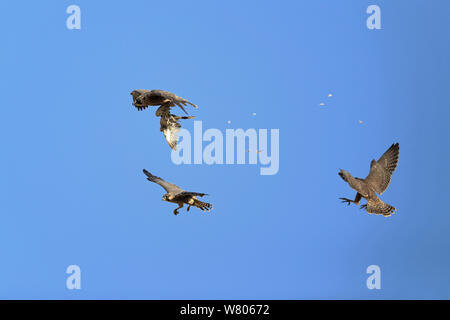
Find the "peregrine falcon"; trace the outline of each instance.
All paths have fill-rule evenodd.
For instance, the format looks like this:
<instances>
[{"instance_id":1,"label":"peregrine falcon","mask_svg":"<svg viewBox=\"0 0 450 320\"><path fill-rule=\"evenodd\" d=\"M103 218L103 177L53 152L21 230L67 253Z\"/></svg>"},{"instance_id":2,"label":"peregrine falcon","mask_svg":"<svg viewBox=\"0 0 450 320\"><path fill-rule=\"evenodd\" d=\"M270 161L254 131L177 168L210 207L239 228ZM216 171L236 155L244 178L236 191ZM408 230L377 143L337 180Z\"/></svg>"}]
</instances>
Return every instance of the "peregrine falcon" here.
<instances>
[{"instance_id":1,"label":"peregrine falcon","mask_svg":"<svg viewBox=\"0 0 450 320\"><path fill-rule=\"evenodd\" d=\"M354 203L359 206L361 198L365 198L368 202L364 205L361 205L361 209L365 208L368 213L382 214L387 217L396 210L396 208L384 202L377 197L376 192L380 195L386 190L390 182L391 177L397 166L399 158L399 144L395 143L377 160L379 161L372 160L370 166L370 171L368 176L364 179L354 177L348 172L341 169L338 174L349 184L351 188L357 191L355 200L351 200L346 198L340 198L343 203Z\"/></svg>"},{"instance_id":2,"label":"peregrine falcon","mask_svg":"<svg viewBox=\"0 0 450 320\"><path fill-rule=\"evenodd\" d=\"M158 184L165 189L167 193L163 195L162 200L178 204L178 208L176 208L173 212L176 216L179 212L177 211L182 208L184 204L188 205L187 211L189 211L190 207L193 206L200 208L203 211L208 211L208 212L212 209L212 205L209 203L203 202L197 199L197 196L202 197L208 194L203 193L191 192L182 190L182 189L174 184L168 182L159 177L153 175L145 169L143 169L144 174L147 176L147 180Z\"/></svg>"},{"instance_id":3,"label":"peregrine falcon","mask_svg":"<svg viewBox=\"0 0 450 320\"><path fill-rule=\"evenodd\" d=\"M191 104L194 108L198 108L196 105L183 98L176 95L170 92L162 90L152 90L138 89L134 90L130 93L133 97L133 105L140 111L145 109L149 106L162 106L173 107L176 105L180 107L186 114L188 114L183 106L186 106L186 104Z\"/></svg>"},{"instance_id":4,"label":"peregrine falcon","mask_svg":"<svg viewBox=\"0 0 450 320\"><path fill-rule=\"evenodd\" d=\"M133 104L139 111L151 106L160 106L156 111L155 115L160 118L160 130L164 135L166 140L171 148L176 151L178 136L181 126L177 120L184 119L193 119L195 116L178 116L170 113L170 109L176 105L178 106L187 114L186 110L184 109L183 105L189 104L197 108L197 106L188 101L169 92L161 90L150 90L139 89L131 92L133 99Z\"/></svg>"}]
</instances>

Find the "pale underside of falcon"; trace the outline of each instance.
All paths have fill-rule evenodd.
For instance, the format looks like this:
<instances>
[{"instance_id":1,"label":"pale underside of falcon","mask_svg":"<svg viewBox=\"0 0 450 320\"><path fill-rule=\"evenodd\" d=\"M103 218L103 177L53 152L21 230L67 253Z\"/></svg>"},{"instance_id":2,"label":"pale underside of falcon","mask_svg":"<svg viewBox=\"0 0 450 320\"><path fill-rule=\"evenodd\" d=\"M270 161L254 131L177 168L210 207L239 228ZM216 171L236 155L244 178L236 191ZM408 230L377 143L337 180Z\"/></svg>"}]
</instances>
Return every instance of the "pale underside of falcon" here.
<instances>
[{"instance_id":1,"label":"pale underside of falcon","mask_svg":"<svg viewBox=\"0 0 450 320\"><path fill-rule=\"evenodd\" d=\"M192 206L197 207L203 211L207 211L209 212L212 208L212 204L200 201L197 197L202 197L208 194L202 193L185 191L176 185L168 182L159 177L153 175L145 169L143 169L144 174L147 176L147 180L158 184L165 189L167 193L163 195L162 200L165 201L178 204L178 206L173 212L176 216L179 212L177 211L182 208L186 204L188 205L187 210L188 212L190 208Z\"/></svg>"},{"instance_id":2,"label":"pale underside of falcon","mask_svg":"<svg viewBox=\"0 0 450 320\"><path fill-rule=\"evenodd\" d=\"M178 138L178 133L181 127L178 121L181 119L193 119L193 116L178 116L170 113L170 109L173 107L178 106L187 114L185 108L186 104L189 104L196 108L199 108L194 104L170 92L162 90L151 90L139 89L131 92L133 99L133 105L140 111L145 109L149 106L161 106L156 110L155 115L160 118L160 130L164 135L171 149L176 150Z\"/></svg>"},{"instance_id":3,"label":"pale underside of falcon","mask_svg":"<svg viewBox=\"0 0 450 320\"><path fill-rule=\"evenodd\" d=\"M359 206L361 198L367 199L367 204L361 205L361 209L365 208L368 213L380 214L388 217L397 209L378 198L377 193L380 195L386 190L391 180L392 175L397 166L399 158L399 143L394 143L377 161L373 160L371 161L369 175L364 179L354 177L348 172L341 169L338 174L349 184L351 188L357 191L356 198L352 200L345 198L339 198L344 202L349 204L354 203Z\"/></svg>"},{"instance_id":4,"label":"pale underside of falcon","mask_svg":"<svg viewBox=\"0 0 450 320\"><path fill-rule=\"evenodd\" d=\"M192 119L196 117L192 116L177 116L170 113L170 107L161 107L156 111L156 116L160 116L160 130L164 135L166 140L171 148L171 149L176 150L177 146L178 138L178 133L180 130L181 126L178 121L181 119Z\"/></svg>"}]
</instances>

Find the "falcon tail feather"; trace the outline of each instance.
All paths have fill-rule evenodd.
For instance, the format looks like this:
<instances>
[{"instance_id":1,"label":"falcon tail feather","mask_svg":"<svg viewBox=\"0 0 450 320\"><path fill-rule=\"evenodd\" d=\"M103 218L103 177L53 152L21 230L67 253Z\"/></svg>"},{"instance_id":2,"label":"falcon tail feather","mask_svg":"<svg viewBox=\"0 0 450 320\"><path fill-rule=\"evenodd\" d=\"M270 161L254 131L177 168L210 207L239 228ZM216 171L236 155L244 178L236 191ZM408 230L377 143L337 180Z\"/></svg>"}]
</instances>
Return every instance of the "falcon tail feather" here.
<instances>
[{"instance_id":1,"label":"falcon tail feather","mask_svg":"<svg viewBox=\"0 0 450 320\"><path fill-rule=\"evenodd\" d=\"M368 213L374 213L380 215L380 214L385 216L386 217L392 216L390 215L394 213L395 213L396 209L395 207L384 202L379 199L370 199L367 203L366 205L361 206L361 209L365 208Z\"/></svg>"},{"instance_id":2,"label":"falcon tail feather","mask_svg":"<svg viewBox=\"0 0 450 320\"><path fill-rule=\"evenodd\" d=\"M210 211L212 209L212 205L209 203L204 202L197 199L194 199L194 201L193 205L198 208L202 210L203 211Z\"/></svg>"},{"instance_id":3,"label":"falcon tail feather","mask_svg":"<svg viewBox=\"0 0 450 320\"><path fill-rule=\"evenodd\" d=\"M194 116L175 116L176 121L177 120L182 119L193 119L196 117Z\"/></svg>"}]
</instances>

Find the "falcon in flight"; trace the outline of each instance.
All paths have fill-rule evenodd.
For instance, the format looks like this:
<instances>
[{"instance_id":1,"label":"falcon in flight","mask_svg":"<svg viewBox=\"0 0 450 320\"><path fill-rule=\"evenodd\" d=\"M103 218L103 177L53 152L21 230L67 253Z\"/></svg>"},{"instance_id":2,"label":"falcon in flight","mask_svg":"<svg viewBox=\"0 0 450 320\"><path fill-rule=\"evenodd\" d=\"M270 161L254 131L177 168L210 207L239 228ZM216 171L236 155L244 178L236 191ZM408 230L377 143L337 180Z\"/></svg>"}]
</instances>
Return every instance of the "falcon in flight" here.
<instances>
[{"instance_id":1,"label":"falcon in flight","mask_svg":"<svg viewBox=\"0 0 450 320\"><path fill-rule=\"evenodd\" d=\"M340 198L343 203L354 203L359 206L361 198L367 199L366 205L361 205L361 209L365 208L368 213L382 214L386 217L390 216L396 209L396 208L384 202L377 197L376 192L380 195L386 190L390 182L391 177L397 166L399 158L399 144L395 142L377 161L373 160L371 161L369 175L364 179L354 177L348 172L341 169L338 174L349 184L351 188L357 191L356 198L352 200L345 198Z\"/></svg>"},{"instance_id":2,"label":"falcon in flight","mask_svg":"<svg viewBox=\"0 0 450 320\"><path fill-rule=\"evenodd\" d=\"M180 188L174 184L168 182L159 177L153 175L149 172L147 170L143 169L144 174L147 176L147 180L158 184L165 189L167 193L163 195L162 200L178 204L178 208L176 208L173 212L176 216L179 212L177 211L182 208L184 204L188 204L187 211L189 211L190 207L193 206L200 208L203 211L208 211L208 212L212 209L212 205L209 203L203 202L197 199L197 196L202 197L208 194L201 193L185 191Z\"/></svg>"},{"instance_id":3,"label":"falcon in flight","mask_svg":"<svg viewBox=\"0 0 450 320\"><path fill-rule=\"evenodd\" d=\"M183 119L193 119L193 116L177 116L170 113L170 109L176 105L179 106L187 115L187 113L183 106L189 104L197 108L198 107L185 99L177 96L174 94L167 91L159 90L150 90L139 89L131 92L133 99L133 105L140 111L147 108L149 106L160 106L156 111L155 115L160 118L160 130L164 135L171 149L176 150L178 138L178 133L181 127L178 120Z\"/></svg>"},{"instance_id":4,"label":"falcon in flight","mask_svg":"<svg viewBox=\"0 0 450 320\"><path fill-rule=\"evenodd\" d=\"M196 105L183 98L176 95L170 92L162 90L152 90L138 89L134 90L130 93L133 97L133 105L140 111L145 109L149 106L174 107L175 105L180 107L186 114L188 114L184 108L187 104L191 104L194 108L198 108Z\"/></svg>"}]
</instances>

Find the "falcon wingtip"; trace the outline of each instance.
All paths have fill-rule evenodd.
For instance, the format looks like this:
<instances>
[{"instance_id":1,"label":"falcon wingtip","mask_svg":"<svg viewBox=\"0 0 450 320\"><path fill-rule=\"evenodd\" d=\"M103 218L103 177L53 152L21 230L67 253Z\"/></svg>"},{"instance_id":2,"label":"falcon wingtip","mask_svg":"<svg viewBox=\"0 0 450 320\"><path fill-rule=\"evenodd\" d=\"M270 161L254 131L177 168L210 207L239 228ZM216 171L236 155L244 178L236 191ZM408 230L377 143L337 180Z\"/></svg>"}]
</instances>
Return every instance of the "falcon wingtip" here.
<instances>
[{"instance_id":1,"label":"falcon wingtip","mask_svg":"<svg viewBox=\"0 0 450 320\"><path fill-rule=\"evenodd\" d=\"M144 168L143 171L144 174L149 177L153 176L151 173Z\"/></svg>"}]
</instances>

